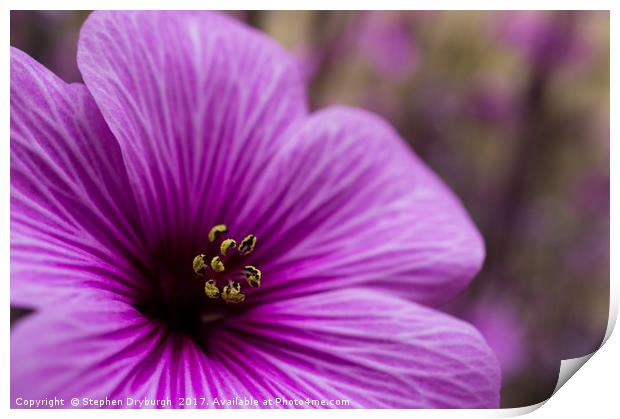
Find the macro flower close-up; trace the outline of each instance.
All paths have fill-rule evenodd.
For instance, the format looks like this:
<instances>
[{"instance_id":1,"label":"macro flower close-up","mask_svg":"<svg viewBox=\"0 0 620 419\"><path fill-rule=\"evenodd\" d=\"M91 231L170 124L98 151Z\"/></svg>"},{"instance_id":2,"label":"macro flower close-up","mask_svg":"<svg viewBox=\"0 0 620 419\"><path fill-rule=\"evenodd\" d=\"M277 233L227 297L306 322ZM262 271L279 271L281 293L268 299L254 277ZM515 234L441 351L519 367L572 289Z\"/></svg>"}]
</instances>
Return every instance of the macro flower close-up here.
<instances>
[{"instance_id":1,"label":"macro flower close-up","mask_svg":"<svg viewBox=\"0 0 620 419\"><path fill-rule=\"evenodd\" d=\"M80 30L76 60L83 83L66 83L21 50L11 47L11 304L33 311L15 324L11 333L11 399L15 398L171 399L171 407L238 407L200 404L200 399L257 399L258 407L499 408L500 372L497 357L474 326L439 309L466 288L484 263L484 239L457 197L382 117L349 106L330 106L310 112L300 62L267 35L225 15L211 12L92 12L91 13ZM264 400L323 400L325 404L263 405Z\"/></svg>"}]
</instances>

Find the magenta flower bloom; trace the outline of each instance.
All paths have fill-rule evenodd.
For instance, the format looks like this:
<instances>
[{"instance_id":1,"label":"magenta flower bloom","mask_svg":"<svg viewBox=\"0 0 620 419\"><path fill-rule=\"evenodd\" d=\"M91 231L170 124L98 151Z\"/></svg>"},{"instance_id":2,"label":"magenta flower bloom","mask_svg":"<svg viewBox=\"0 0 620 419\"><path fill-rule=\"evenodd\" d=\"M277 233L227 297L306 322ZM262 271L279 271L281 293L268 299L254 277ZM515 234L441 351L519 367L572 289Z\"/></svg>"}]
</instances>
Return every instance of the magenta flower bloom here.
<instances>
[{"instance_id":1,"label":"magenta flower bloom","mask_svg":"<svg viewBox=\"0 0 620 419\"><path fill-rule=\"evenodd\" d=\"M580 34L581 28L579 24L580 12L572 11L553 12L547 11L512 11L499 14L500 18L496 22L499 35L504 40L518 49L537 70L549 70L560 66L579 67L587 63L592 54L591 47L588 43L586 38Z\"/></svg>"},{"instance_id":2,"label":"magenta flower bloom","mask_svg":"<svg viewBox=\"0 0 620 419\"><path fill-rule=\"evenodd\" d=\"M527 360L526 334L517 314L508 302L501 301L500 297L494 296L495 301L478 303L472 308L461 317L471 322L480 332L493 350L497 357L501 367L503 377L512 376L522 369Z\"/></svg>"},{"instance_id":3,"label":"magenta flower bloom","mask_svg":"<svg viewBox=\"0 0 620 419\"><path fill-rule=\"evenodd\" d=\"M348 407L498 407L499 371L495 356L472 326L434 309L463 289L480 267L484 252L481 237L457 199L380 118L356 109L332 108L309 114L297 66L286 52L264 35L221 15L197 12L95 12L86 21L79 38L78 64L86 85L66 84L19 50L11 51L11 298L14 305L33 308L36 312L15 325L11 338L11 399L64 397L170 399L174 407L186 407L180 398L231 399L348 400Z\"/></svg>"},{"instance_id":4,"label":"magenta flower bloom","mask_svg":"<svg viewBox=\"0 0 620 419\"><path fill-rule=\"evenodd\" d=\"M366 14L358 27L354 28L357 32L359 49L360 53L366 57L378 73L386 77L401 81L411 76L418 65L419 57L418 47L413 41L412 37L407 28L407 20L402 17L402 12L366 12Z\"/></svg>"}]
</instances>

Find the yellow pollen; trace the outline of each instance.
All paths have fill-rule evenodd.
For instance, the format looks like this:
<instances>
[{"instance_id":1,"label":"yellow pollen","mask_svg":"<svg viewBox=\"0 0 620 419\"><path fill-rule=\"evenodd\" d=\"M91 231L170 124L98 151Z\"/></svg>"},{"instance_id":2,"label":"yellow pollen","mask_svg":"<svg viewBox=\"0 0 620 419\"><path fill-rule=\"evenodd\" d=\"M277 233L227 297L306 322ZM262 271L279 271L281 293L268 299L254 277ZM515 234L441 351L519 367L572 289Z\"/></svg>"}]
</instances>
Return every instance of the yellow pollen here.
<instances>
[{"instance_id":1,"label":"yellow pollen","mask_svg":"<svg viewBox=\"0 0 620 419\"><path fill-rule=\"evenodd\" d=\"M253 266L249 265L244 267L244 272L248 285L249 285L253 288L255 288L260 287L261 283L261 271Z\"/></svg>"},{"instance_id":2,"label":"yellow pollen","mask_svg":"<svg viewBox=\"0 0 620 419\"><path fill-rule=\"evenodd\" d=\"M236 244L235 240L231 239L226 239L221 243L220 247L220 251L223 256L226 256L229 251L230 250L235 248Z\"/></svg>"},{"instance_id":3,"label":"yellow pollen","mask_svg":"<svg viewBox=\"0 0 620 419\"><path fill-rule=\"evenodd\" d=\"M241 242L239 246L239 251L242 255L246 255L252 252L253 251L256 244L256 238L253 234L249 234L251 235L246 236Z\"/></svg>"},{"instance_id":4,"label":"yellow pollen","mask_svg":"<svg viewBox=\"0 0 620 419\"><path fill-rule=\"evenodd\" d=\"M213 257L210 263L211 268L216 272L223 272L225 269L225 267L219 256L214 256L216 257Z\"/></svg>"},{"instance_id":5,"label":"yellow pollen","mask_svg":"<svg viewBox=\"0 0 620 419\"><path fill-rule=\"evenodd\" d=\"M239 283L235 281L229 283L229 285L224 286L221 296L223 300L227 303L242 303L245 299L245 295L241 291L241 287Z\"/></svg>"},{"instance_id":6,"label":"yellow pollen","mask_svg":"<svg viewBox=\"0 0 620 419\"><path fill-rule=\"evenodd\" d=\"M216 284L215 280L212 279L205 282L205 293L209 298L213 299L217 299L220 295L220 291Z\"/></svg>"},{"instance_id":7,"label":"yellow pollen","mask_svg":"<svg viewBox=\"0 0 620 419\"><path fill-rule=\"evenodd\" d=\"M205 253L196 255L193 260L193 270L197 276L203 277L210 271L210 278L204 282L204 291L207 299L216 299L220 298L226 303L236 304L244 302L246 297L242 289L241 281L246 292L248 287L255 288L261 287L262 273L256 266L246 265L241 268L239 258L249 254L254 251L257 241L256 235L251 234L247 235L239 243L233 239L222 236L228 232L227 226L223 224L217 224L209 231L208 238L210 242ZM245 278L244 282L241 278Z\"/></svg>"},{"instance_id":8,"label":"yellow pollen","mask_svg":"<svg viewBox=\"0 0 620 419\"><path fill-rule=\"evenodd\" d=\"M227 231L227 226L223 224L218 224L211 228L211 229L208 235L208 238L210 242L214 242L221 234L225 234Z\"/></svg>"},{"instance_id":9,"label":"yellow pollen","mask_svg":"<svg viewBox=\"0 0 620 419\"><path fill-rule=\"evenodd\" d=\"M205 255L203 254L198 254L193 260L193 269L196 274L202 276L204 272L202 272L205 268L205 264L204 259Z\"/></svg>"}]
</instances>

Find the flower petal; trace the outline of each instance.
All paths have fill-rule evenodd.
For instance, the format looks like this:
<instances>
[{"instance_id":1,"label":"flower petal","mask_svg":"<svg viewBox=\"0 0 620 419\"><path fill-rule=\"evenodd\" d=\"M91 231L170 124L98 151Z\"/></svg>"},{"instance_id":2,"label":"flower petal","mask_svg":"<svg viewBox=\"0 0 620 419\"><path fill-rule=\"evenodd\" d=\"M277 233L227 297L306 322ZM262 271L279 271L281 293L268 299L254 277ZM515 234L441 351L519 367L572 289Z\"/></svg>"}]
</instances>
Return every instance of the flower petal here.
<instances>
[{"instance_id":1,"label":"flower petal","mask_svg":"<svg viewBox=\"0 0 620 419\"><path fill-rule=\"evenodd\" d=\"M71 301L56 310L45 309L18 323L11 336L11 398L38 399L58 397L63 398L122 399L125 407L145 407L126 403L127 398L155 400L170 398L172 407L240 407L214 404L214 400L255 399L263 407L301 407L297 405L263 405L269 399L347 400L349 404L314 406L308 407L459 407L498 407L499 369L494 355L473 327L447 315L395 297L380 296L370 290L351 289L298 298L255 307L244 315L229 319L212 330L203 349L187 335L172 331L163 324L146 318L126 303L107 299L83 297ZM184 405L180 398L197 398L198 405Z\"/></svg>"},{"instance_id":2,"label":"flower petal","mask_svg":"<svg viewBox=\"0 0 620 419\"><path fill-rule=\"evenodd\" d=\"M81 407L116 407L111 405L83 405L83 399L104 400L122 400L122 408L159 407L128 402L128 399L147 400L170 400L170 405L161 407L189 408L228 407L225 402L239 398L262 400L269 398L273 387L264 386L252 371L245 370L238 360L231 361L230 354L202 348L187 335L167 328L165 324L147 318L126 303L105 298L94 299L90 296L82 296L68 302L57 309L44 309L16 324L11 335L11 396L13 407L21 407L15 403L18 398L29 400L64 398L66 409L71 398L79 398ZM214 342L209 347L218 347Z\"/></svg>"},{"instance_id":3,"label":"flower petal","mask_svg":"<svg viewBox=\"0 0 620 419\"><path fill-rule=\"evenodd\" d=\"M141 12L94 12L85 23L79 40L78 63L86 84L93 95L112 131L120 142L149 241L157 244L164 240L172 251L186 254L179 249L205 245L207 233L231 208L226 204L232 195L251 187L251 180L286 136L282 134L302 119L306 112L304 90L296 63L274 42L264 35L225 16L207 12Z\"/></svg>"},{"instance_id":4,"label":"flower petal","mask_svg":"<svg viewBox=\"0 0 620 419\"><path fill-rule=\"evenodd\" d=\"M333 400L350 400L350 407L381 408L497 408L499 403L500 373L497 359L478 332L470 325L448 315L395 297L383 296L366 288L335 291L281 301L257 307L226 324L215 338L219 352L234 354L239 364L250 368L251 373L279 391L274 397Z\"/></svg>"},{"instance_id":5,"label":"flower petal","mask_svg":"<svg viewBox=\"0 0 620 419\"><path fill-rule=\"evenodd\" d=\"M103 289L127 296L137 293L141 288L128 261L142 254L136 222L131 220L136 213L128 185L118 143L109 131L89 93L83 85L68 85L21 51L11 48L11 300L15 304L34 308L69 297L85 288Z\"/></svg>"},{"instance_id":6,"label":"flower petal","mask_svg":"<svg viewBox=\"0 0 620 419\"><path fill-rule=\"evenodd\" d=\"M65 404L71 397L100 399L106 397L134 396L140 398L143 385L133 387L143 371L156 370L160 360L150 358L160 350L163 337L162 328L157 324L151 322L126 303L107 299L94 299L79 297L56 309L46 309L39 311L16 325L11 334L11 390L13 404L17 398L30 399L65 398ZM127 389L136 390L130 394Z\"/></svg>"},{"instance_id":7,"label":"flower petal","mask_svg":"<svg viewBox=\"0 0 620 419\"><path fill-rule=\"evenodd\" d=\"M235 227L255 232L259 240L253 259L263 272L263 295L270 298L360 285L379 288L427 304L442 304L463 289L480 268L484 257L484 246L480 234L456 197L409 148L383 120L369 113L348 108L332 108L317 113L308 119L295 137L281 149L249 195L240 197L230 205L239 209L236 215L243 227Z\"/></svg>"}]
</instances>

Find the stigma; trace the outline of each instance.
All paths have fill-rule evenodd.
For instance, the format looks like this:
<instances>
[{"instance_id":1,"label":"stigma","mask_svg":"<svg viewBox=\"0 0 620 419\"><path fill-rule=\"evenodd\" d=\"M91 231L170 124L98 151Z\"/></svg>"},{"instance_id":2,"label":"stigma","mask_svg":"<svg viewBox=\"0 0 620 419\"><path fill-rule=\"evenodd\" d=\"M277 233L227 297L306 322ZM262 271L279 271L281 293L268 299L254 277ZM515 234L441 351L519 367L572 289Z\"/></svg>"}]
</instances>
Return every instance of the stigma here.
<instances>
[{"instance_id":1,"label":"stigma","mask_svg":"<svg viewBox=\"0 0 620 419\"><path fill-rule=\"evenodd\" d=\"M194 257L192 264L193 270L198 278L207 278L204 284L204 291L207 299L221 299L226 303L237 304L246 300L244 289L246 284L250 288L260 288L262 274L260 270L254 266L241 263L242 259L254 251L257 241L256 235L250 234L246 236L237 245L237 241L232 238L226 237L228 230L227 226L223 224L217 224L209 231L207 249Z\"/></svg>"}]
</instances>

